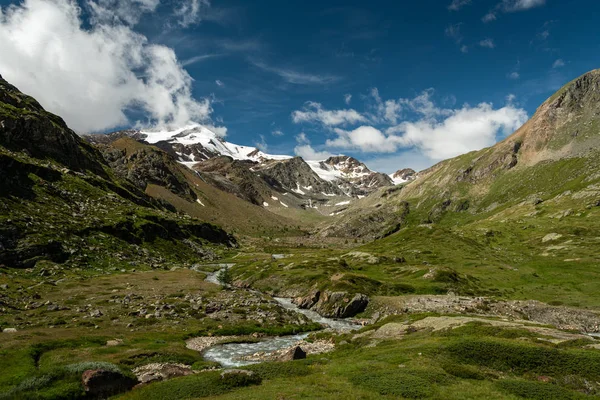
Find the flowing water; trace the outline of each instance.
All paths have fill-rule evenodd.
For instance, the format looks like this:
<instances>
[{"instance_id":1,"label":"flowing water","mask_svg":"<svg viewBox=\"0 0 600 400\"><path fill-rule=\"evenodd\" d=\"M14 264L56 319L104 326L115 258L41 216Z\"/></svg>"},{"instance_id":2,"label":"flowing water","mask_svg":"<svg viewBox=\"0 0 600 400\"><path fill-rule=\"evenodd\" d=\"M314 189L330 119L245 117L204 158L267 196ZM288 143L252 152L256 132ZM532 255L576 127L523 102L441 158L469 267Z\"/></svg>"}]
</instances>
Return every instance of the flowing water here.
<instances>
[{"instance_id":1,"label":"flowing water","mask_svg":"<svg viewBox=\"0 0 600 400\"><path fill-rule=\"evenodd\" d=\"M270 353L279 350L287 348L302 340L308 336L308 332L303 334L269 338L255 343L235 343L216 345L208 349L204 353L204 359L217 362L226 367L237 367L259 363L256 361L251 361L241 360L241 358L260 352ZM313 311L299 309L290 299L282 298L274 298L284 308L304 315L312 321L325 325L334 330L341 332L348 332L354 330L360 329L361 325L355 323L348 320L326 318ZM208 274L205 280L212 283L219 284L217 277L220 270L212 273L195 269L196 271ZM234 264L224 264L222 265L211 265L211 267L218 266L224 268L230 268Z\"/></svg>"},{"instance_id":2,"label":"flowing water","mask_svg":"<svg viewBox=\"0 0 600 400\"><path fill-rule=\"evenodd\" d=\"M206 360L218 362L224 367L237 367L259 363L258 361L251 361L241 360L242 357L252 355L258 352L270 353L291 346L307 337L308 333L296 335L271 338L255 343L232 343L213 346L205 351L204 356Z\"/></svg>"}]
</instances>

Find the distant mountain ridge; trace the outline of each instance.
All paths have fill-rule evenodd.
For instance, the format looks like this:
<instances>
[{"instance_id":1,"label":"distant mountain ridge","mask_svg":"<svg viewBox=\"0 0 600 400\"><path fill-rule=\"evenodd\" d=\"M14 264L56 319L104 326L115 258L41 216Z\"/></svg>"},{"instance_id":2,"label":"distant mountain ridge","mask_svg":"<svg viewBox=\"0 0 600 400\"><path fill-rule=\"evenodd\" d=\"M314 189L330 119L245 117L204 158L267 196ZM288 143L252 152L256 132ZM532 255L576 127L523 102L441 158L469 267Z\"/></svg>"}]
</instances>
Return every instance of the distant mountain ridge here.
<instances>
[{"instance_id":1,"label":"distant mountain ridge","mask_svg":"<svg viewBox=\"0 0 600 400\"><path fill-rule=\"evenodd\" d=\"M353 157L343 156L332 156L325 160L315 161L284 155L268 154L254 147L231 143L206 126L195 124L184 127L170 130L138 130L132 129L115 132L105 135L89 135L85 137L95 145L109 146L125 138L132 139L142 144L153 146L167 153L179 163L193 170L206 182L253 204L267 208L310 208L329 207L320 211L326 215L334 214L339 211L339 206L349 204L352 200L344 200L339 198L364 198L379 188L404 183L407 179L393 178L389 175L372 171L363 163ZM182 191L181 185L170 185L174 190ZM105 157L110 158L111 151L105 148ZM188 190L184 190L188 195L193 194ZM128 175L132 176L130 165ZM284 201L281 196L289 196ZM136 165L139 173L139 161Z\"/></svg>"}]
</instances>

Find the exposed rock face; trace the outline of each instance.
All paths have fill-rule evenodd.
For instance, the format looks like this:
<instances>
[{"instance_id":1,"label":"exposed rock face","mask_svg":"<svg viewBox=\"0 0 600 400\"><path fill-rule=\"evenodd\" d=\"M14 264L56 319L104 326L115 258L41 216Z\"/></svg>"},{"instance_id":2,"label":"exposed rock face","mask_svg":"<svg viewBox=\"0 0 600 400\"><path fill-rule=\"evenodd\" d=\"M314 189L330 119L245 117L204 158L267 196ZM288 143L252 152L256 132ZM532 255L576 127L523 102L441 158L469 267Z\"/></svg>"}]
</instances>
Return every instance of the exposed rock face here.
<instances>
[{"instance_id":1,"label":"exposed rock face","mask_svg":"<svg viewBox=\"0 0 600 400\"><path fill-rule=\"evenodd\" d=\"M257 205L262 206L264 202L270 200L271 192L283 190L279 182L271 180L267 181L263 178L251 170L258 164L256 162L245 160L235 160L227 156L218 156L197 164L192 169L198 171L203 179L222 190L233 194L245 200Z\"/></svg>"},{"instance_id":2,"label":"exposed rock face","mask_svg":"<svg viewBox=\"0 0 600 400\"><path fill-rule=\"evenodd\" d=\"M353 157L343 156L333 156L319 163L319 167L325 171L330 171L334 172L339 176L333 182L342 189L343 192L351 196L366 196L381 187L394 185L391 179L388 175L381 173L372 171L363 163Z\"/></svg>"},{"instance_id":3,"label":"exposed rock face","mask_svg":"<svg viewBox=\"0 0 600 400\"><path fill-rule=\"evenodd\" d=\"M283 362L297 360L306 358L307 354L300 346L297 346L290 349L282 355L279 357L278 361L282 361Z\"/></svg>"},{"instance_id":4,"label":"exposed rock face","mask_svg":"<svg viewBox=\"0 0 600 400\"><path fill-rule=\"evenodd\" d=\"M69 129L61 118L44 110L42 106L33 98L22 93L18 89L7 82L0 75L0 145L15 151L26 149L31 156L40 158L49 157L74 170L81 171L89 170L100 175L105 175L102 164L102 157L93 147L83 141L79 136Z\"/></svg>"},{"instance_id":5,"label":"exposed rock face","mask_svg":"<svg viewBox=\"0 0 600 400\"><path fill-rule=\"evenodd\" d=\"M293 299L293 303L297 305L300 309L309 309L313 307L318 301L320 297L321 292L317 290L308 295L304 297L300 297Z\"/></svg>"},{"instance_id":6,"label":"exposed rock face","mask_svg":"<svg viewBox=\"0 0 600 400\"><path fill-rule=\"evenodd\" d=\"M131 390L139 381L116 372L101 370L86 370L82 376L82 382L85 391L91 398L105 398Z\"/></svg>"},{"instance_id":7,"label":"exposed rock face","mask_svg":"<svg viewBox=\"0 0 600 400\"><path fill-rule=\"evenodd\" d=\"M150 146L142 145L132 139L125 137L113 142L111 146L102 147L102 152L111 167L122 177L130 181L140 189L145 190L149 183L165 187L172 192L189 201L194 202L197 197L180 170L181 166L176 163L169 155Z\"/></svg>"},{"instance_id":8,"label":"exposed rock face","mask_svg":"<svg viewBox=\"0 0 600 400\"><path fill-rule=\"evenodd\" d=\"M392 176L393 179L399 179L404 181L408 181L413 180L416 178L416 173L413 169L407 168L406 169L402 169L395 172Z\"/></svg>"},{"instance_id":9,"label":"exposed rock face","mask_svg":"<svg viewBox=\"0 0 600 400\"><path fill-rule=\"evenodd\" d=\"M339 187L331 183L320 178L301 157L295 157L288 160L266 163L256 170L262 174L272 179L288 190L296 190L300 192L309 191L317 193L321 192L340 195L344 194Z\"/></svg>"},{"instance_id":10,"label":"exposed rock face","mask_svg":"<svg viewBox=\"0 0 600 400\"><path fill-rule=\"evenodd\" d=\"M365 310L369 302L369 298L363 294L357 294L352 297L346 292L329 292L325 291L320 297L317 303L311 308L324 317L335 318L347 318L352 317Z\"/></svg>"}]
</instances>

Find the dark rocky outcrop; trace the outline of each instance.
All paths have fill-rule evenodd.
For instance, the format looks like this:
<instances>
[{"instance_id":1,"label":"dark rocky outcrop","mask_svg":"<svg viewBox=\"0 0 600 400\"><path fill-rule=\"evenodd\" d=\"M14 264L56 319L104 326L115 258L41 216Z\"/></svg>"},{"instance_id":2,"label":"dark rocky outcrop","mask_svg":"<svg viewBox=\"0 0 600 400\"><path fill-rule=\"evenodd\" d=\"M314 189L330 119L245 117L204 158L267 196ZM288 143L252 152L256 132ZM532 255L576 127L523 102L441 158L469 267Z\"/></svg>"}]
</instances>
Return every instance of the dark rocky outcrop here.
<instances>
[{"instance_id":1,"label":"dark rocky outcrop","mask_svg":"<svg viewBox=\"0 0 600 400\"><path fill-rule=\"evenodd\" d=\"M48 112L33 98L24 94L0 77L0 145L15 151L20 151L24 150L31 156L39 158L50 158L74 170L81 171L89 170L96 174L105 176L102 156L93 147L82 140L76 133L69 129L65 123L60 117Z\"/></svg>"},{"instance_id":2,"label":"dark rocky outcrop","mask_svg":"<svg viewBox=\"0 0 600 400\"><path fill-rule=\"evenodd\" d=\"M355 294L352 298L347 292L332 292L325 291L321 295L317 303L311 309L317 312L324 317L335 318L347 318L352 317L365 310L369 302L368 296L361 294Z\"/></svg>"},{"instance_id":3,"label":"dark rocky outcrop","mask_svg":"<svg viewBox=\"0 0 600 400\"><path fill-rule=\"evenodd\" d=\"M290 349L283 354L278 358L278 361L284 362L296 360L305 359L307 355L307 353L299 346L297 346Z\"/></svg>"},{"instance_id":4,"label":"dark rocky outcrop","mask_svg":"<svg viewBox=\"0 0 600 400\"><path fill-rule=\"evenodd\" d=\"M196 200L197 196L183 175L180 165L168 154L154 147L140 144L132 139L125 137L117 140L108 146L101 147L103 155L113 170L123 178L131 182L142 191L146 189L149 184L153 184L164 187L183 198L191 202Z\"/></svg>"},{"instance_id":5,"label":"dark rocky outcrop","mask_svg":"<svg viewBox=\"0 0 600 400\"><path fill-rule=\"evenodd\" d=\"M130 390L139 383L136 379L129 377L117 372L102 370L86 370L82 376L82 384L87 395L91 398L107 398L111 396L126 392Z\"/></svg>"}]
</instances>

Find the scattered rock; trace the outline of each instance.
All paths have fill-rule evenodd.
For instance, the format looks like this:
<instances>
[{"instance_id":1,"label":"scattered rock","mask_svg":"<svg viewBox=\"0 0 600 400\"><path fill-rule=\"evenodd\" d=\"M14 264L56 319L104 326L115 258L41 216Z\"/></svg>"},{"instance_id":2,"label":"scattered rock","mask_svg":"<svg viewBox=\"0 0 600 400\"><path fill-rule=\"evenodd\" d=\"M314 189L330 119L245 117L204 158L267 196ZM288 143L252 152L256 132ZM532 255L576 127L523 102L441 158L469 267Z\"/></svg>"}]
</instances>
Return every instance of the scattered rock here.
<instances>
[{"instance_id":1,"label":"scattered rock","mask_svg":"<svg viewBox=\"0 0 600 400\"><path fill-rule=\"evenodd\" d=\"M5 328L1 331L4 333L16 333L17 331L17 329L15 328Z\"/></svg>"},{"instance_id":2,"label":"scattered rock","mask_svg":"<svg viewBox=\"0 0 600 400\"><path fill-rule=\"evenodd\" d=\"M542 243L545 243L551 241L557 240L561 238L562 238L563 235L556 233L549 233L551 234L548 234L542 239Z\"/></svg>"},{"instance_id":3,"label":"scattered rock","mask_svg":"<svg viewBox=\"0 0 600 400\"><path fill-rule=\"evenodd\" d=\"M85 391L89 396L99 398L105 398L131 390L135 385L139 383L136 379L131 378L117 372L103 370L99 369L100 370L88 370L83 373L82 377L82 381Z\"/></svg>"},{"instance_id":4,"label":"scattered rock","mask_svg":"<svg viewBox=\"0 0 600 400\"><path fill-rule=\"evenodd\" d=\"M123 344L123 340L121 339L116 339L112 340L109 340L106 342L106 346L111 347L119 346L119 345Z\"/></svg>"},{"instance_id":5,"label":"scattered rock","mask_svg":"<svg viewBox=\"0 0 600 400\"><path fill-rule=\"evenodd\" d=\"M190 375L194 373L190 366L182 364L158 363L152 363L134 369L133 372L141 383L146 383L171 379L177 377Z\"/></svg>"},{"instance_id":6,"label":"scattered rock","mask_svg":"<svg viewBox=\"0 0 600 400\"><path fill-rule=\"evenodd\" d=\"M296 346L296 347L291 348L281 356L279 357L278 361L291 361L295 360L304 359L306 358L307 354L300 346Z\"/></svg>"},{"instance_id":7,"label":"scattered rock","mask_svg":"<svg viewBox=\"0 0 600 400\"><path fill-rule=\"evenodd\" d=\"M97 309L90 312L90 316L93 318L99 318L103 316L103 313L99 310Z\"/></svg>"}]
</instances>

